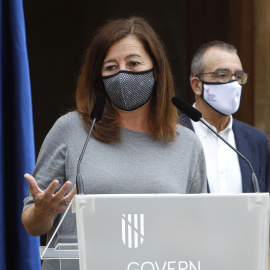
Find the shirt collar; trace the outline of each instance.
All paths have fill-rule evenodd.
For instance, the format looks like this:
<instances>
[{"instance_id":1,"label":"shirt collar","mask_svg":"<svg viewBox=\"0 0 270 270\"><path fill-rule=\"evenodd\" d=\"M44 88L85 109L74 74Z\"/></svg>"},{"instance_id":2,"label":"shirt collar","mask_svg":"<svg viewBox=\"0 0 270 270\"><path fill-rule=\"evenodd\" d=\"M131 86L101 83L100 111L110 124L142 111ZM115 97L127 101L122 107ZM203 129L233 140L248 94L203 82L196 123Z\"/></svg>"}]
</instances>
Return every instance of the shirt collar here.
<instances>
[{"instance_id":1,"label":"shirt collar","mask_svg":"<svg viewBox=\"0 0 270 270\"><path fill-rule=\"evenodd\" d=\"M196 125L198 131L202 137L205 137L209 135L210 134L216 136L211 130L202 123L200 121L196 122L195 122L192 120L191 119L193 126ZM221 135L229 136L228 135L229 133L233 131L232 130L233 119L232 115L230 115L230 119L228 124L226 128L220 132L218 133ZM216 127L210 124L205 120L209 126L211 126L217 133L217 131ZM195 104L194 102L193 107L196 108L196 103Z\"/></svg>"}]
</instances>

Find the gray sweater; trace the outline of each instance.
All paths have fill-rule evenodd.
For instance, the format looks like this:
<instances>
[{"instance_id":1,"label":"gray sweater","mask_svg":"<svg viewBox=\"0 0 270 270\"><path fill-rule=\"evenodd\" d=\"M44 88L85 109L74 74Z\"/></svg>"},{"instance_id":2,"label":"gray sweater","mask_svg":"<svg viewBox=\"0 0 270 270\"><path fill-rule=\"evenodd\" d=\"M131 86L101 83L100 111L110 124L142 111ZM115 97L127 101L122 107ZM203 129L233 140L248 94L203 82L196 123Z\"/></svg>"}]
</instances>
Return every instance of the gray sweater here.
<instances>
[{"instance_id":1,"label":"gray sweater","mask_svg":"<svg viewBox=\"0 0 270 270\"><path fill-rule=\"evenodd\" d=\"M197 136L190 130L178 124L177 129L178 136L174 142L165 143L154 140L152 136L148 134L121 128L121 143L102 143L91 137L81 163L81 173L84 183L84 190L86 194L115 194L120 193L124 194L137 193L206 193L206 172L203 148ZM41 148L33 174L40 189L45 190L52 180L58 179L61 185L69 179L74 185L76 181L77 163L87 136L83 126L81 116L76 112L71 112L59 118L48 134ZM69 212L55 237L54 244L58 242L76 242L76 223L74 214ZM29 193L24 202L24 210L33 203L33 199ZM48 234L49 240L63 213L55 218L53 229ZM50 261L46 261L43 265L43 269L53 269Z\"/></svg>"}]
</instances>

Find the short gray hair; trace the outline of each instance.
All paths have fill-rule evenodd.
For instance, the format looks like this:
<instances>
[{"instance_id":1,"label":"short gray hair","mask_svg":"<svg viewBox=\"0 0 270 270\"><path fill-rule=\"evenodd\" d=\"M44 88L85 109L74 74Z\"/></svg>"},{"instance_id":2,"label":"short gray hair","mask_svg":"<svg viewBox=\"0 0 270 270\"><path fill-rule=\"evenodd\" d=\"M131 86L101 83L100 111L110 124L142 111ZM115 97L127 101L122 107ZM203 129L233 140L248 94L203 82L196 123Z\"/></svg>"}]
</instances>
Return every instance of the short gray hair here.
<instances>
[{"instance_id":1,"label":"short gray hair","mask_svg":"<svg viewBox=\"0 0 270 270\"><path fill-rule=\"evenodd\" d=\"M211 48L214 47L237 54L237 50L234 46L224 42L215 40L201 45L195 53L192 59L191 64L191 77L193 77L197 74L203 73L204 69L203 57L206 51Z\"/></svg>"}]
</instances>

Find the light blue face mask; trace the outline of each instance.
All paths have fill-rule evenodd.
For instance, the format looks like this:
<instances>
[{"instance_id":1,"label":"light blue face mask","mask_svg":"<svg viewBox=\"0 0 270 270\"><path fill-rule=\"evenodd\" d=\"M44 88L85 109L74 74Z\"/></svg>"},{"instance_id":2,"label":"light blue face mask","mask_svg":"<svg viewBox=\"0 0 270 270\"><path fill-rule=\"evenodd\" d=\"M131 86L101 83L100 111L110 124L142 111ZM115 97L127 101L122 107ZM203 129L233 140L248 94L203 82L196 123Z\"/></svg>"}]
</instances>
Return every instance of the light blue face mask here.
<instances>
[{"instance_id":1,"label":"light blue face mask","mask_svg":"<svg viewBox=\"0 0 270 270\"><path fill-rule=\"evenodd\" d=\"M155 84L153 69L148 70L140 72L124 71L120 71L116 74L102 77L104 84L105 89L113 105L121 110L130 111L134 110L144 105L150 98L154 88Z\"/></svg>"},{"instance_id":2,"label":"light blue face mask","mask_svg":"<svg viewBox=\"0 0 270 270\"><path fill-rule=\"evenodd\" d=\"M203 83L202 86L203 90L202 93L202 97L207 104L215 110L221 114L226 116L229 115L233 114L239 109L240 103L241 93L242 87L236 80L225 83Z\"/></svg>"}]
</instances>

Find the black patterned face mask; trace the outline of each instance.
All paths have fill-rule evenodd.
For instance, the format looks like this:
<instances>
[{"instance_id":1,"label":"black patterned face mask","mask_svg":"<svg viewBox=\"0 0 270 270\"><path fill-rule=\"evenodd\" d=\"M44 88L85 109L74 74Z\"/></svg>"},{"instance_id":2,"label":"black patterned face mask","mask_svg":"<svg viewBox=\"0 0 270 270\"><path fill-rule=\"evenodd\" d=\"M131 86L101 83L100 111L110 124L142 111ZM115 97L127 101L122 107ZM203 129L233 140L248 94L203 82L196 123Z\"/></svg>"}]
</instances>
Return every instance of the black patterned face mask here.
<instances>
[{"instance_id":1,"label":"black patterned face mask","mask_svg":"<svg viewBox=\"0 0 270 270\"><path fill-rule=\"evenodd\" d=\"M144 105L150 98L154 88L155 84L153 69L148 70L140 72L124 71L120 71L116 74L109 76L103 76L102 78L104 83L105 89L113 105L122 110L131 111L136 109Z\"/></svg>"}]
</instances>

